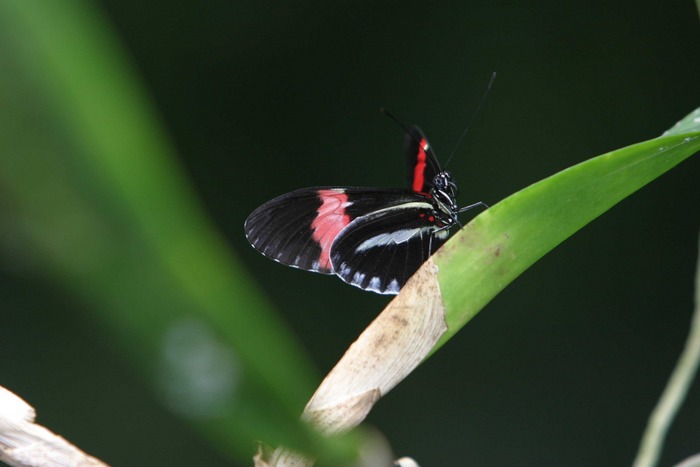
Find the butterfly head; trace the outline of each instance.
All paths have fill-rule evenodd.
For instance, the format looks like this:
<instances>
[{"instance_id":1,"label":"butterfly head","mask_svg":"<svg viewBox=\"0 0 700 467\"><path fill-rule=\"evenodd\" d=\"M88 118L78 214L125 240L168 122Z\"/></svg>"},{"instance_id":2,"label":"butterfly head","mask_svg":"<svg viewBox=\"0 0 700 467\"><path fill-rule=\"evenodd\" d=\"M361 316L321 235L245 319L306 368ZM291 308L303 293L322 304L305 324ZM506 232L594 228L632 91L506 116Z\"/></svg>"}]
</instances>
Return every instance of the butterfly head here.
<instances>
[{"instance_id":1,"label":"butterfly head","mask_svg":"<svg viewBox=\"0 0 700 467\"><path fill-rule=\"evenodd\" d=\"M433 181L433 186L431 190L431 194L441 207L443 206L450 211L456 211L457 209L456 199L458 192L457 187L450 173L446 171L442 171L436 175Z\"/></svg>"}]
</instances>

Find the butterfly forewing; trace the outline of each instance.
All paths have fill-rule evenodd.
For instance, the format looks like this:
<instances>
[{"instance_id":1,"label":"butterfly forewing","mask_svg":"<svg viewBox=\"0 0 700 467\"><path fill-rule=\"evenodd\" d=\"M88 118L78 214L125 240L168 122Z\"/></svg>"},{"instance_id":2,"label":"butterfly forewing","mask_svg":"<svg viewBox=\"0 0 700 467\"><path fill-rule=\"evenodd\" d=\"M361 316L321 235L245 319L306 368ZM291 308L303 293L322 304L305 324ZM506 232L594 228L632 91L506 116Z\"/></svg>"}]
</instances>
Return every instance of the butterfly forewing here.
<instances>
[{"instance_id":1,"label":"butterfly forewing","mask_svg":"<svg viewBox=\"0 0 700 467\"><path fill-rule=\"evenodd\" d=\"M331 262L336 274L345 281L360 288L383 294L396 294L409 278L446 239L447 231L436 233L438 228L435 224L433 207L422 197L415 195L415 199L393 207L368 213L355 219L338 235L331 249Z\"/></svg>"},{"instance_id":2,"label":"butterfly forewing","mask_svg":"<svg viewBox=\"0 0 700 467\"><path fill-rule=\"evenodd\" d=\"M322 267L319 260L322 250L320 243L314 239L314 233L310 228L311 224L318 216L318 210L323 205L316 188L297 190L278 197L257 208L246 220L244 229L248 240L259 252L272 259L286 265L328 274L332 273L330 265Z\"/></svg>"},{"instance_id":3,"label":"butterfly forewing","mask_svg":"<svg viewBox=\"0 0 700 467\"><path fill-rule=\"evenodd\" d=\"M405 135L404 148L408 170L407 174L409 188L414 192L425 193L429 193L434 178L440 171L440 165L428 140L420 128L413 125Z\"/></svg>"},{"instance_id":4,"label":"butterfly forewing","mask_svg":"<svg viewBox=\"0 0 700 467\"><path fill-rule=\"evenodd\" d=\"M245 223L246 237L253 247L266 256L283 264L302 269L327 274L335 273L330 260L331 247L337 236L355 219L365 214L405 203L414 199L417 196L404 190L384 189L321 187L313 187L294 191L278 197L264 204L251 213Z\"/></svg>"}]
</instances>

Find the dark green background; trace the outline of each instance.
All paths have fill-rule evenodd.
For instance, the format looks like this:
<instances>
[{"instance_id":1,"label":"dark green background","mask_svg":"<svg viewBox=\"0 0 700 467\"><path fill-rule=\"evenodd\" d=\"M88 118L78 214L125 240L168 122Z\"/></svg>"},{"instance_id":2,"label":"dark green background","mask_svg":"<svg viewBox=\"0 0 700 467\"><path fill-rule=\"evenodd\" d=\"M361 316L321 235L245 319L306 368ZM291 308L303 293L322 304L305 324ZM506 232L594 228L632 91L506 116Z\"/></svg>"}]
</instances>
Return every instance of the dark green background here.
<instances>
[{"instance_id":1,"label":"dark green background","mask_svg":"<svg viewBox=\"0 0 700 467\"><path fill-rule=\"evenodd\" d=\"M491 204L552 173L596 155L656 136L700 104L700 28L692 1L638 2L369 2L147 2L119 0L101 2L150 91L198 193L211 216L313 356L322 375L389 299L359 291L337 280L281 267L254 252L245 241L241 225L249 212L264 201L295 188L317 185L400 186L404 180L401 129L376 111L383 105L408 122L421 124L443 161L449 155L494 71L499 74L487 104L449 166L460 184L462 205L481 200ZM544 258L496 299L452 341L379 403L367 421L385 434L398 454L414 456L423 466L468 465L630 465L649 414L682 347L691 313L700 207L700 161L695 157L628 199ZM84 305L55 286L32 277L22 266L5 261L0 282L2 385L19 393L38 409L40 421L96 456L116 465L228 465L186 426L163 409L81 309ZM700 450L700 390L696 385L670 434L662 465L670 465Z\"/></svg>"}]
</instances>

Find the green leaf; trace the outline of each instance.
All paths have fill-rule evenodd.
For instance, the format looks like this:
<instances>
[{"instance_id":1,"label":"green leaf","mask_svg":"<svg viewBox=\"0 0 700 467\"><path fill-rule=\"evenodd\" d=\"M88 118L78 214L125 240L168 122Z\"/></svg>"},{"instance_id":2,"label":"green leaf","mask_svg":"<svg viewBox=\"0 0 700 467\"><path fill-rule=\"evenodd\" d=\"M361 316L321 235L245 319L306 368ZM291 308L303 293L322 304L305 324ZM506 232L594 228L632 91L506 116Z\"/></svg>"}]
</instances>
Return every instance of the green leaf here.
<instances>
[{"instance_id":1,"label":"green leaf","mask_svg":"<svg viewBox=\"0 0 700 467\"><path fill-rule=\"evenodd\" d=\"M684 160L700 149L699 125L696 111L672 129L674 134L634 145L599 156L565 170L515 193L479 215L439 250L434 258L439 270L439 279L446 308L448 330L434 349L439 348L506 286L544 255L577 231L620 201ZM678 129L695 130L695 133L678 134Z\"/></svg>"},{"instance_id":2,"label":"green leaf","mask_svg":"<svg viewBox=\"0 0 700 467\"><path fill-rule=\"evenodd\" d=\"M677 135L682 134L700 131L700 108L693 111L677 123L671 128L664 133L663 136Z\"/></svg>"},{"instance_id":3,"label":"green leaf","mask_svg":"<svg viewBox=\"0 0 700 467\"><path fill-rule=\"evenodd\" d=\"M88 304L89 318L103 324L104 333L114 339L162 400L216 443L221 451L231 456L249 460L258 439L337 457L344 449L318 435L298 418L317 378L306 355L284 324L280 322L195 200L155 112L110 29L92 3L74 0L47 2L32 0L0 1L0 146L1 232L18 240L14 258L23 257L50 279L57 280Z\"/></svg>"}]
</instances>

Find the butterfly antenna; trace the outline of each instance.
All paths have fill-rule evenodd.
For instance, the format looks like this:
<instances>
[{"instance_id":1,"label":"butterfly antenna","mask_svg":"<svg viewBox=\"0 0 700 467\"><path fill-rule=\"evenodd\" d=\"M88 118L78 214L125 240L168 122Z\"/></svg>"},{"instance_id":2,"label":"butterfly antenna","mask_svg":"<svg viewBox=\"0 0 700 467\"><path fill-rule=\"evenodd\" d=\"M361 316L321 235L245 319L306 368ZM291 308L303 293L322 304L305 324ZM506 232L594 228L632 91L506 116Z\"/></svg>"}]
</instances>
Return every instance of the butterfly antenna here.
<instances>
[{"instance_id":1,"label":"butterfly antenna","mask_svg":"<svg viewBox=\"0 0 700 467\"><path fill-rule=\"evenodd\" d=\"M397 117L387 110L385 108L381 107L379 110L382 114L388 117L395 122L408 133L409 131L408 127L400 120Z\"/></svg>"},{"instance_id":2,"label":"butterfly antenna","mask_svg":"<svg viewBox=\"0 0 700 467\"><path fill-rule=\"evenodd\" d=\"M472 114L469 121L467 126L461 135L456 144L446 163L445 164L445 168L447 166L459 147L468 132L471 128L474 121L476 117L485 103L496 77L496 72L493 72L487 87L478 105Z\"/></svg>"},{"instance_id":3,"label":"butterfly antenna","mask_svg":"<svg viewBox=\"0 0 700 467\"><path fill-rule=\"evenodd\" d=\"M389 111L382 107L379 109L381 113L388 117L398 124L413 140L419 147L421 143L405 124Z\"/></svg>"}]
</instances>

